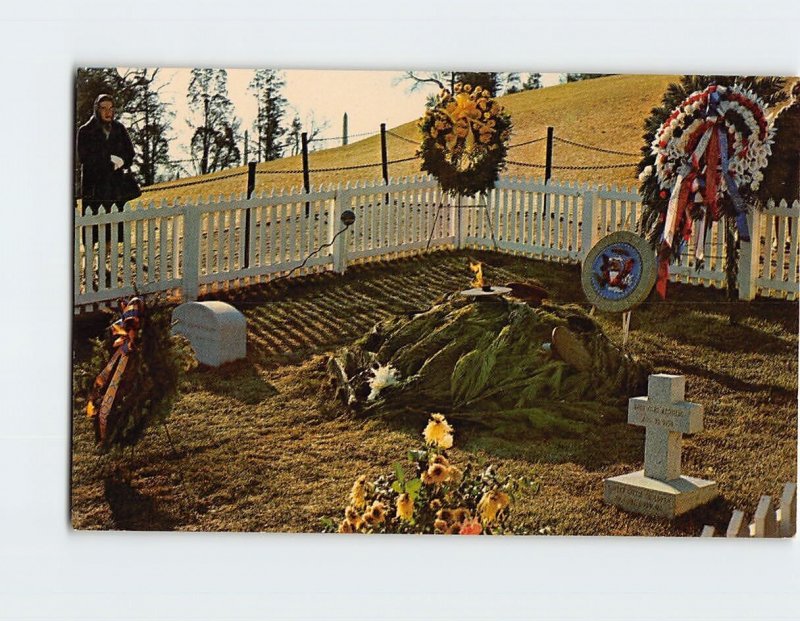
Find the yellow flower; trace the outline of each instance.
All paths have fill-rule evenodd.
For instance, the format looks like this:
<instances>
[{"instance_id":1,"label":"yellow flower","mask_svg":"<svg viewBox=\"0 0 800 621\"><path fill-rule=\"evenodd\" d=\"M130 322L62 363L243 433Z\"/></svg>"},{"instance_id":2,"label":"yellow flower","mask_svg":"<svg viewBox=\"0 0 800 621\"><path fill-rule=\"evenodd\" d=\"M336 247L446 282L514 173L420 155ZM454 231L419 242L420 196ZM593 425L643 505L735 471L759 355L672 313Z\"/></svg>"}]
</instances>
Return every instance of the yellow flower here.
<instances>
[{"instance_id":1,"label":"yellow flower","mask_svg":"<svg viewBox=\"0 0 800 621\"><path fill-rule=\"evenodd\" d=\"M438 519L434 521L434 527L436 531L440 532L444 532L447 530L448 526L447 522Z\"/></svg>"},{"instance_id":2,"label":"yellow flower","mask_svg":"<svg viewBox=\"0 0 800 621\"><path fill-rule=\"evenodd\" d=\"M354 484L351 491L351 502L353 506L359 509L363 508L366 503L366 490L367 484L365 475L361 475Z\"/></svg>"},{"instance_id":3,"label":"yellow flower","mask_svg":"<svg viewBox=\"0 0 800 621\"><path fill-rule=\"evenodd\" d=\"M447 523L451 522L453 518L453 513L450 509L442 508L436 514L436 518Z\"/></svg>"},{"instance_id":4,"label":"yellow flower","mask_svg":"<svg viewBox=\"0 0 800 621\"><path fill-rule=\"evenodd\" d=\"M339 533L346 534L353 533L353 527L347 519L344 519L340 524L338 530Z\"/></svg>"},{"instance_id":5,"label":"yellow flower","mask_svg":"<svg viewBox=\"0 0 800 621\"><path fill-rule=\"evenodd\" d=\"M458 508L453 511L453 521L459 524L471 519L471 514L468 508Z\"/></svg>"},{"instance_id":6,"label":"yellow flower","mask_svg":"<svg viewBox=\"0 0 800 621\"><path fill-rule=\"evenodd\" d=\"M450 470L441 464L434 464L429 467L427 471L422 474L422 481L427 485L436 484L440 484L446 481Z\"/></svg>"},{"instance_id":7,"label":"yellow flower","mask_svg":"<svg viewBox=\"0 0 800 621\"><path fill-rule=\"evenodd\" d=\"M446 457L437 453L430 461L430 464L440 464L443 466L448 467L450 464Z\"/></svg>"},{"instance_id":8,"label":"yellow flower","mask_svg":"<svg viewBox=\"0 0 800 621\"><path fill-rule=\"evenodd\" d=\"M460 482L463 476L463 472L459 469L457 467L451 466L448 472L448 481L456 484Z\"/></svg>"},{"instance_id":9,"label":"yellow flower","mask_svg":"<svg viewBox=\"0 0 800 621\"><path fill-rule=\"evenodd\" d=\"M452 523L448 528L445 533L451 535L460 533L461 525L460 523Z\"/></svg>"},{"instance_id":10,"label":"yellow flower","mask_svg":"<svg viewBox=\"0 0 800 621\"><path fill-rule=\"evenodd\" d=\"M375 502L370 509L371 516L376 520L374 521L378 524L384 521L385 517L385 505L380 502Z\"/></svg>"},{"instance_id":11,"label":"yellow flower","mask_svg":"<svg viewBox=\"0 0 800 621\"><path fill-rule=\"evenodd\" d=\"M492 490L485 493L479 502L477 507L480 514L482 522L487 525L493 522L496 518L498 513L508 506L509 502L509 496L504 492L496 490Z\"/></svg>"},{"instance_id":12,"label":"yellow flower","mask_svg":"<svg viewBox=\"0 0 800 621\"><path fill-rule=\"evenodd\" d=\"M370 527L374 526L377 522L370 511L368 511L363 514L362 519L363 526Z\"/></svg>"},{"instance_id":13,"label":"yellow flower","mask_svg":"<svg viewBox=\"0 0 800 621\"><path fill-rule=\"evenodd\" d=\"M443 435L438 444L439 448L444 449L448 449L452 448L453 444L453 437L451 433Z\"/></svg>"},{"instance_id":14,"label":"yellow flower","mask_svg":"<svg viewBox=\"0 0 800 621\"><path fill-rule=\"evenodd\" d=\"M396 508L398 517L403 520L410 521L413 515L414 507L414 503L408 493L403 493L398 498Z\"/></svg>"},{"instance_id":15,"label":"yellow flower","mask_svg":"<svg viewBox=\"0 0 800 621\"><path fill-rule=\"evenodd\" d=\"M345 520L353 526L359 522L360 518L359 514L356 508L351 505L345 509Z\"/></svg>"},{"instance_id":16,"label":"yellow flower","mask_svg":"<svg viewBox=\"0 0 800 621\"><path fill-rule=\"evenodd\" d=\"M423 433L424 438L427 444L432 445L441 446L441 443L447 434L452 434L453 430L442 414L432 414L430 419ZM450 436L450 446L452 446L452 436Z\"/></svg>"},{"instance_id":17,"label":"yellow flower","mask_svg":"<svg viewBox=\"0 0 800 621\"><path fill-rule=\"evenodd\" d=\"M434 511L438 511L441 507L442 503L439 499L433 499L429 504L430 509Z\"/></svg>"}]
</instances>

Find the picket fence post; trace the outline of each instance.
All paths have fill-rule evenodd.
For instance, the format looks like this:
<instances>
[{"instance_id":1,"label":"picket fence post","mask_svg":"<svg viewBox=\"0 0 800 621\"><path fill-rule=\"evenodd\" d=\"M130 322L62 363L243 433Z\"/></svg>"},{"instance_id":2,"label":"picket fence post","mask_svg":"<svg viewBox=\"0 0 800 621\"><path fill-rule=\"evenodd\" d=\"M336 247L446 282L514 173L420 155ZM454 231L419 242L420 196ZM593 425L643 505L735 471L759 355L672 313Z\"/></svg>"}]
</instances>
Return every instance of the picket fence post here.
<instances>
[{"instance_id":1,"label":"picket fence post","mask_svg":"<svg viewBox=\"0 0 800 621\"><path fill-rule=\"evenodd\" d=\"M201 215L200 206L199 200L192 206L188 202L183 205L184 226L183 237L183 302L197 300L199 292L199 267Z\"/></svg>"},{"instance_id":2,"label":"picket fence post","mask_svg":"<svg viewBox=\"0 0 800 621\"><path fill-rule=\"evenodd\" d=\"M339 232L344 225L341 220L342 213L349 208L350 194L346 189L342 189L341 185L337 190L334 201L334 205L333 216L330 222L329 239L333 240L334 236ZM332 251L333 270L338 273L342 274L346 271L347 259L347 231L337 237L333 244Z\"/></svg>"},{"instance_id":3,"label":"picket fence post","mask_svg":"<svg viewBox=\"0 0 800 621\"><path fill-rule=\"evenodd\" d=\"M741 241L737 283L740 299L749 301L755 299L757 292L757 281L759 269L761 226L761 214L753 209L747 216L747 221L750 233L750 242Z\"/></svg>"},{"instance_id":4,"label":"picket fence post","mask_svg":"<svg viewBox=\"0 0 800 621\"><path fill-rule=\"evenodd\" d=\"M581 235L582 237L581 243L580 262L583 263L587 255L598 240L597 227L597 213L596 206L598 205L596 189L587 187L583 194L582 225Z\"/></svg>"}]
</instances>

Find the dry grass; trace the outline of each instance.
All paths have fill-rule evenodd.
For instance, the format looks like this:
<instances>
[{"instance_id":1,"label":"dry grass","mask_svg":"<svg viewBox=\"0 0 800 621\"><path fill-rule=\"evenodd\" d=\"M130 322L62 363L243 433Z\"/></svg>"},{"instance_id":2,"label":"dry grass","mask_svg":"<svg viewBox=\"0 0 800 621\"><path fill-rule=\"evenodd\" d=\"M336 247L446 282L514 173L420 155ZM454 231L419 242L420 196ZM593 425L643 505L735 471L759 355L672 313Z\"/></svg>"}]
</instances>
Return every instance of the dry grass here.
<instances>
[{"instance_id":1,"label":"dry grass","mask_svg":"<svg viewBox=\"0 0 800 621\"><path fill-rule=\"evenodd\" d=\"M329 399L323 355L363 334L374 322L393 313L427 307L438 295L464 287L471 276L466 267L467 252L437 252L425 257L353 267L343 276L322 273L285 284L262 285L228 299L244 311L248 320L248 359L217 368L193 370L168 424L178 452L173 454L163 429L151 430L132 455L98 456L93 447L91 430L79 405L73 414L72 520L75 528L114 529L318 531L322 517L339 515L351 484L360 473L375 475L389 470L420 438L419 420L391 423L355 418ZM634 312L631 351L652 361L657 370L687 375L687 399L705 404L705 432L684 439L684 473L717 479L723 498L673 522L627 514L602 503L602 479L642 467L643 430L622 424L611 425L584 439L546 442L489 436L478 427L457 427L455 460L464 463L469 459L497 462L502 472L531 475L541 483L540 493L523 495L515 508L516 519L534 533L546 527L553 534L697 535L706 522L723 530L733 507L753 511L761 494L779 494L783 482L796 480L797 438L797 303L771 301L726 305L724 292L672 285L667 303L656 302ZM548 286L556 302L584 302L577 280L577 268L490 253L474 253L487 264L487 276L496 282L530 277ZM86 338L102 329L106 320L94 319L75 324L75 359L86 356ZM620 340L620 316L603 315L599 318L610 337ZM728 325L731 311L739 317L738 325Z\"/></svg>"},{"instance_id":2,"label":"dry grass","mask_svg":"<svg viewBox=\"0 0 800 621\"><path fill-rule=\"evenodd\" d=\"M614 150L638 154L642 146L643 124L652 107L658 105L668 83L678 80L678 76L619 75L566 84L504 96L500 98L511 114L514 128L510 144L516 144L544 136L547 126L553 126L557 137ZM207 175L209 182L185 187L175 187L195 178L153 186L142 197L147 200L174 202L210 196L238 194L246 190L247 168L240 167ZM312 152L309 157L311 169L332 168L380 162L380 136L376 135L343 146ZM301 156L294 156L259 164L257 168L256 191L266 191L302 187L302 174L272 174L276 171L302 169ZM555 143L553 166L593 166L637 162L639 157L605 154ZM586 171L554 171L554 179L628 185L636 185L636 168ZM393 160L414 157L420 137L415 120L389 130L413 142L387 136L388 159ZM311 173L311 183L313 187L347 181L380 179L380 166L348 171ZM545 141L509 150L508 160L540 164L545 162ZM394 178L420 174L419 160L389 165L389 175ZM505 174L543 177L543 170L509 165Z\"/></svg>"}]
</instances>

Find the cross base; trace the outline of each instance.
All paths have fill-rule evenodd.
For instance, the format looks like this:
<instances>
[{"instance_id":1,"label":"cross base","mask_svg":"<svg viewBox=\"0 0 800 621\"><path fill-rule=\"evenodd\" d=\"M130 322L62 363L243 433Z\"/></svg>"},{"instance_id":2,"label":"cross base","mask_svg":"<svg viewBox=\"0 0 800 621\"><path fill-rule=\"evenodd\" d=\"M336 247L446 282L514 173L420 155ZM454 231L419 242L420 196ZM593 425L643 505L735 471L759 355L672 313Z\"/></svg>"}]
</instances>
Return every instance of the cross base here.
<instances>
[{"instance_id":1,"label":"cross base","mask_svg":"<svg viewBox=\"0 0 800 621\"><path fill-rule=\"evenodd\" d=\"M604 479L604 501L630 512L668 518L674 518L714 499L719 493L716 482L692 477L684 476L668 481L663 481L644 476L644 470Z\"/></svg>"}]
</instances>

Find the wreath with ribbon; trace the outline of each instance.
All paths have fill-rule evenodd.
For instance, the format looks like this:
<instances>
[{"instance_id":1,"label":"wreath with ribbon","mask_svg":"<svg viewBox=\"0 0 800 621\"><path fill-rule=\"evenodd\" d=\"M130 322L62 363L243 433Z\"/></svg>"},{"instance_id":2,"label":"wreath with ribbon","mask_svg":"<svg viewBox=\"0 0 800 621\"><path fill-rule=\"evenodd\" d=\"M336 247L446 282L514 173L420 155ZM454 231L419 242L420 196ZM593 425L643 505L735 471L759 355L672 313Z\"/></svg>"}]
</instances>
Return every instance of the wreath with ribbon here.
<instances>
[{"instance_id":1,"label":"wreath with ribbon","mask_svg":"<svg viewBox=\"0 0 800 621\"><path fill-rule=\"evenodd\" d=\"M423 138L417 155L423 159L421 169L435 176L444 191L458 196L470 196L487 191L493 187L504 165L511 128L511 118L501 105L494 100L487 89L457 83L453 93L443 89L432 106L428 108L420 124Z\"/></svg>"},{"instance_id":2,"label":"wreath with ribbon","mask_svg":"<svg viewBox=\"0 0 800 621\"><path fill-rule=\"evenodd\" d=\"M117 319L110 325L107 339L93 339L93 353L91 359L79 365L76 379L79 392L87 395L86 414L94 428L96 444L103 449L135 445L151 425L166 421L179 391L179 385L184 372L194 364L194 357L185 339L171 335L171 307L163 304L151 304L148 308L140 297L119 300L117 307Z\"/></svg>"},{"instance_id":3,"label":"wreath with ribbon","mask_svg":"<svg viewBox=\"0 0 800 621\"><path fill-rule=\"evenodd\" d=\"M669 261L679 257L688 240L694 240L696 267L702 268L705 237L712 223L725 216L734 220L740 241L750 241L747 221L748 203L763 179L763 169L767 166L774 132L767 120L765 103L749 90L737 84L728 87L712 84L703 90L694 92L677 106L657 130L650 146L649 161L642 169L639 178L642 184L641 193L650 202L643 219L648 237L659 254L657 291L665 298Z\"/></svg>"}]
</instances>

